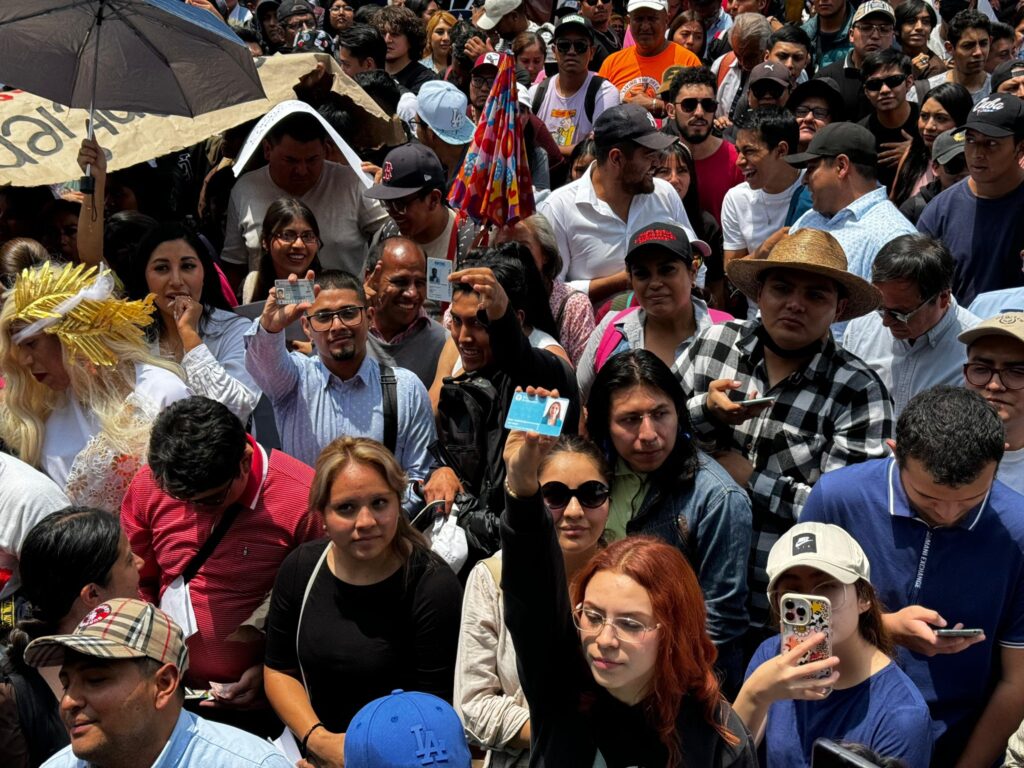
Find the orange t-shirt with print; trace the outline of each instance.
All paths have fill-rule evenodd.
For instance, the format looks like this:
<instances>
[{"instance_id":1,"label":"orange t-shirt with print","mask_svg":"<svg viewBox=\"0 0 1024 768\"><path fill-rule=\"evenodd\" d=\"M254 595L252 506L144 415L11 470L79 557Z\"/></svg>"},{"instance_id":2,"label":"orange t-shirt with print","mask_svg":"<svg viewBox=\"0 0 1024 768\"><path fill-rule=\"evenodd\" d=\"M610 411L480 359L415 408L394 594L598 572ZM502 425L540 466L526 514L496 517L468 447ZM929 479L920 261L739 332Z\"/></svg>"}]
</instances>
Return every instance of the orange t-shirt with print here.
<instances>
[{"instance_id":1,"label":"orange t-shirt with print","mask_svg":"<svg viewBox=\"0 0 1024 768\"><path fill-rule=\"evenodd\" d=\"M621 100L625 101L625 96L632 91L653 98L657 97L665 70L674 65L693 67L701 66L701 62L696 55L682 46L670 41L665 50L655 56L640 56L635 45L608 56L604 61L598 74L611 82L619 91Z\"/></svg>"}]
</instances>

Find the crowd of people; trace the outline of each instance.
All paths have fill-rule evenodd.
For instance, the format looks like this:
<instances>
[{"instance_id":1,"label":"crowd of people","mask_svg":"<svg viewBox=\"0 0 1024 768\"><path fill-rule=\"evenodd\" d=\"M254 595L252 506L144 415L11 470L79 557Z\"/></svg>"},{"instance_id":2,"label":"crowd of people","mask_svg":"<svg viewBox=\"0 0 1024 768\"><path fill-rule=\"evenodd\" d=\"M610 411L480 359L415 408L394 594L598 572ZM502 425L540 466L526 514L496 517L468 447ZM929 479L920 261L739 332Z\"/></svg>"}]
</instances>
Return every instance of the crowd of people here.
<instances>
[{"instance_id":1,"label":"crowd of people","mask_svg":"<svg viewBox=\"0 0 1024 768\"><path fill-rule=\"evenodd\" d=\"M313 111L282 110L252 159L239 161L254 120L185 150L108 172L103 132L83 141L77 159L96 184L0 188L0 763L13 768L182 766L670 768L809 768L821 739L875 766L982 768L1024 765L1024 4L1003 0L809 0L476 0L465 6L446 0L186 0L219 18L258 58L314 51L335 58L294 87ZM507 96L526 203L515 220L484 223L457 192L489 108ZM382 146L333 79L362 90L394 122L396 140ZM523 402L537 405L536 432L509 415ZM363 161L350 166L335 134Z\"/></svg>"}]
</instances>

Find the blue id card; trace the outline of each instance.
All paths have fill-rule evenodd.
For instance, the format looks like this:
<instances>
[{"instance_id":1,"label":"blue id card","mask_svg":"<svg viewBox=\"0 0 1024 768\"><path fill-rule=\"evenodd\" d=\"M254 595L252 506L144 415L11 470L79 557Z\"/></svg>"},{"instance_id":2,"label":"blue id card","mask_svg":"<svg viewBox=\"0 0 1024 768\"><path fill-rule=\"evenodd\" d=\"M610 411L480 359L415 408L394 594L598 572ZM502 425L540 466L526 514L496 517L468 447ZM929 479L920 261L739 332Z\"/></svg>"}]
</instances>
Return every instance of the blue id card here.
<instances>
[{"instance_id":1,"label":"blue id card","mask_svg":"<svg viewBox=\"0 0 1024 768\"><path fill-rule=\"evenodd\" d=\"M529 396L524 392L516 392L504 426L511 430L532 431L543 435L556 437L560 435L569 406L569 400L565 398Z\"/></svg>"}]
</instances>

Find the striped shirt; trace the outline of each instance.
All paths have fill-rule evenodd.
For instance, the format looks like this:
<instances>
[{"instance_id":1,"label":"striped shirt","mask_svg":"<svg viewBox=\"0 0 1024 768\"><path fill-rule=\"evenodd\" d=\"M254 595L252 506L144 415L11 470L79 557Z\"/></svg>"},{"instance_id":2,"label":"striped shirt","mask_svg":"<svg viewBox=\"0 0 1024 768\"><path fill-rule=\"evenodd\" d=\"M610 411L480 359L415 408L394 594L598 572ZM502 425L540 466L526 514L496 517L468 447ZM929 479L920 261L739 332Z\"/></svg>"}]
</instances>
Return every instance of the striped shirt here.
<instances>
[{"instance_id":1,"label":"striped shirt","mask_svg":"<svg viewBox=\"0 0 1024 768\"><path fill-rule=\"evenodd\" d=\"M752 625L767 619L767 577L765 569L769 550L782 533L796 523L813 485L825 472L887 454L884 441L893 435L892 403L883 382L863 361L836 345L831 336L804 368L771 387L764 359L763 346L756 335L760 320L717 324L702 330L676 362L677 374L689 399L689 414L698 438L713 444L710 451L738 451L755 466L746 488L752 499L754 527L752 571L749 577ZM740 392L758 391L759 396L776 397L774 404L739 426L723 425L711 420L704 406L711 381L727 378L743 382Z\"/></svg>"}]
</instances>

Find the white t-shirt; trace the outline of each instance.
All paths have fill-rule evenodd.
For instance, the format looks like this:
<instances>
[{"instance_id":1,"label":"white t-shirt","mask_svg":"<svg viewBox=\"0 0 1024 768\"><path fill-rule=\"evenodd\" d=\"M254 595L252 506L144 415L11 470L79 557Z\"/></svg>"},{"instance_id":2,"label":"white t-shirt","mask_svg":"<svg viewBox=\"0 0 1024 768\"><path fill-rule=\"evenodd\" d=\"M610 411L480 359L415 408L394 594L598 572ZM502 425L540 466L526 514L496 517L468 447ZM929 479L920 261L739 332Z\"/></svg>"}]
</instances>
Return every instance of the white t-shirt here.
<instances>
[{"instance_id":1,"label":"white t-shirt","mask_svg":"<svg viewBox=\"0 0 1024 768\"><path fill-rule=\"evenodd\" d=\"M1019 493L1024 494L1024 448L1005 452L999 464L997 475L998 479Z\"/></svg>"},{"instance_id":2,"label":"white t-shirt","mask_svg":"<svg viewBox=\"0 0 1024 768\"><path fill-rule=\"evenodd\" d=\"M61 489L49 478L29 465L8 454L0 452L0 568L15 569L20 552L29 531L42 519L52 513L70 505L70 501Z\"/></svg>"},{"instance_id":3,"label":"white t-shirt","mask_svg":"<svg viewBox=\"0 0 1024 768\"><path fill-rule=\"evenodd\" d=\"M573 146L586 137L593 130L593 123L587 116L585 105L587 92L595 73L588 73L583 85L571 97L563 97L558 91L558 74L549 79L545 94L536 114L544 122L557 145L561 147ZM619 104L618 90L609 82L605 81L600 86L595 96L593 119L596 120L606 109ZM536 84L530 90L531 105L540 84Z\"/></svg>"},{"instance_id":4,"label":"white t-shirt","mask_svg":"<svg viewBox=\"0 0 1024 768\"><path fill-rule=\"evenodd\" d=\"M725 250L745 250L751 254L772 234L783 226L794 194L799 194L802 185L803 171L796 181L783 192L768 194L762 189L753 191L747 181L729 189L724 197L721 212L721 224L723 236L723 246Z\"/></svg>"},{"instance_id":5,"label":"white t-shirt","mask_svg":"<svg viewBox=\"0 0 1024 768\"><path fill-rule=\"evenodd\" d=\"M378 201L364 196L365 188L351 168L325 160L320 178L313 188L299 198L311 209L317 220L323 244L318 254L323 269L341 269L362 277L368 251L367 242L385 222L387 213ZM241 175L232 190L229 201L225 239L221 257L227 263L247 265L250 271L257 270L261 251L260 236L264 216L270 204L279 198L292 196L280 188L271 180L268 166Z\"/></svg>"}]
</instances>

